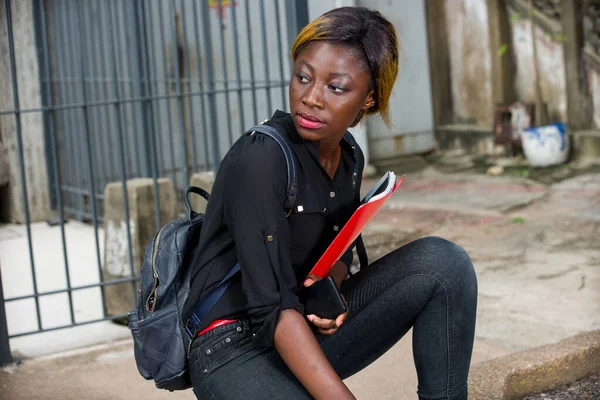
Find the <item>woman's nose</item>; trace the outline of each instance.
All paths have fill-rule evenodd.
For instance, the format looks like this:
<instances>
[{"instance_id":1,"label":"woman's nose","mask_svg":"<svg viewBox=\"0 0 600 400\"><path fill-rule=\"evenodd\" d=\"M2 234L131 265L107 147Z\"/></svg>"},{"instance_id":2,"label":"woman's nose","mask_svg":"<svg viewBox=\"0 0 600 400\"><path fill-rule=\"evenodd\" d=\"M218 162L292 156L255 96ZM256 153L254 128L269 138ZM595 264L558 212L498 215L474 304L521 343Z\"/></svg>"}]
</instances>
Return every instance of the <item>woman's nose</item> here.
<instances>
[{"instance_id":1,"label":"woman's nose","mask_svg":"<svg viewBox=\"0 0 600 400\"><path fill-rule=\"evenodd\" d=\"M318 85L313 84L307 89L302 99L302 103L306 106L312 108L316 108L323 109L324 105L324 100L322 90L318 88Z\"/></svg>"}]
</instances>

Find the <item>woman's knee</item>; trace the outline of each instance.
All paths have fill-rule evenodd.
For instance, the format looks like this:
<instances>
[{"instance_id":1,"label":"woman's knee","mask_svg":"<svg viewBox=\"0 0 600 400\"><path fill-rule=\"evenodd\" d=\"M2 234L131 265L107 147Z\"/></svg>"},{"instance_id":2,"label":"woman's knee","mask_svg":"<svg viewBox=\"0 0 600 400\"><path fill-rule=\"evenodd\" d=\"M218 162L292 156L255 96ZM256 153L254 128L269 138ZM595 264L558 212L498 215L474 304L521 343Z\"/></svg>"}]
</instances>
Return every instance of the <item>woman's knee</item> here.
<instances>
[{"instance_id":1,"label":"woman's knee","mask_svg":"<svg viewBox=\"0 0 600 400\"><path fill-rule=\"evenodd\" d=\"M419 239L412 243L415 248L424 257L429 260L426 267L431 272L448 282L464 286L476 287L477 278L470 257L464 248L454 243L440 237L430 236Z\"/></svg>"}]
</instances>

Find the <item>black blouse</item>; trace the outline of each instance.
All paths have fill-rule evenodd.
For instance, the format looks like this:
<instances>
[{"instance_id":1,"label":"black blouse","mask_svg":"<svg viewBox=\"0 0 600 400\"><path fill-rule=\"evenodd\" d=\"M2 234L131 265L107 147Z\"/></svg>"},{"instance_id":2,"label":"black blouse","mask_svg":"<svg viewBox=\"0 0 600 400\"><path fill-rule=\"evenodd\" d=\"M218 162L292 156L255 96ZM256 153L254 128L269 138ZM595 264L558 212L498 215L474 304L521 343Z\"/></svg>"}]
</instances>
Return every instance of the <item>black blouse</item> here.
<instances>
[{"instance_id":1,"label":"black blouse","mask_svg":"<svg viewBox=\"0 0 600 400\"><path fill-rule=\"evenodd\" d=\"M296 295L296 290L321 255L358 206L362 168L358 171L357 184L353 189L352 176L357 162L352 145L344 138L341 143L342 154L339 166L332 180L320 163L318 156L319 143L304 141L297 133L290 114L277 111L267 123L281 131L295 153L298 169L298 192L294 210L286 217L284 206L287 184L287 167L283 153L275 141L264 135L244 136L233 145L221 163L208 204L196 258L190 260L191 276L191 291L183 313L184 321L188 319L195 308L199 299L216 286L239 260L242 273L234 277L225 293L198 328L203 329L216 319L228 319L249 318L255 335L254 344L258 346L273 346L274 332L281 310L293 308L303 314L303 307ZM352 261L352 249L341 258L348 267Z\"/></svg>"}]
</instances>

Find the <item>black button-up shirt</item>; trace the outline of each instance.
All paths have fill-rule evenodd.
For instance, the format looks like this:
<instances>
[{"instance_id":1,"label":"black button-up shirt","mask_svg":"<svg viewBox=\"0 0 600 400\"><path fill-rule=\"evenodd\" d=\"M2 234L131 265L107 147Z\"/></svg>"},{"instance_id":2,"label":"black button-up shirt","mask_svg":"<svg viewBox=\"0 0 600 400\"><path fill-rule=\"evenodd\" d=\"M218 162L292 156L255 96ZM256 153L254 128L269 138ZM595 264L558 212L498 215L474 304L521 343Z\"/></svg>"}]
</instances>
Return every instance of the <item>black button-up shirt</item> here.
<instances>
[{"instance_id":1,"label":"black button-up shirt","mask_svg":"<svg viewBox=\"0 0 600 400\"><path fill-rule=\"evenodd\" d=\"M255 334L255 346L273 346L274 330L282 310L293 308L303 314L303 307L296 294L296 290L324 251L358 206L362 164L358 173L357 184L353 185L353 175L357 162L352 145L344 138L341 143L342 153L339 166L332 180L320 163L318 155L319 142L304 141L297 133L290 114L278 110L268 122L282 133L295 154L298 168L298 193L293 211L286 217L284 206L287 186L287 165L283 154L277 143L269 137L259 134L243 137L234 144L221 163L207 208L196 257L190 261L191 275L191 292L183 313L184 321L191 315L199 299L215 287L239 260L242 272L233 278L227 290L199 327L203 329L216 319L233 319L249 317ZM352 263L352 251L348 250L341 260L347 265Z\"/></svg>"}]
</instances>

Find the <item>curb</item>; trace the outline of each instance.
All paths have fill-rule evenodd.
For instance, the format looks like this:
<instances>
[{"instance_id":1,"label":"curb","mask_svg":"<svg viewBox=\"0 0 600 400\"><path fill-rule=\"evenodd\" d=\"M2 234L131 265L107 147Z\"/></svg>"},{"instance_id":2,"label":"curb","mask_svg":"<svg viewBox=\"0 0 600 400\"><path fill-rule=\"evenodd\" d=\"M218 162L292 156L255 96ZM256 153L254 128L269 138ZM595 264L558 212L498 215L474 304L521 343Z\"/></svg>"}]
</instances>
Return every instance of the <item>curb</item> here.
<instances>
[{"instance_id":1,"label":"curb","mask_svg":"<svg viewBox=\"0 0 600 400\"><path fill-rule=\"evenodd\" d=\"M557 388L600 371L600 330L580 333L557 343L543 346L480 363L472 367L469 380L470 400L503 400L520 399L525 396Z\"/></svg>"}]
</instances>

